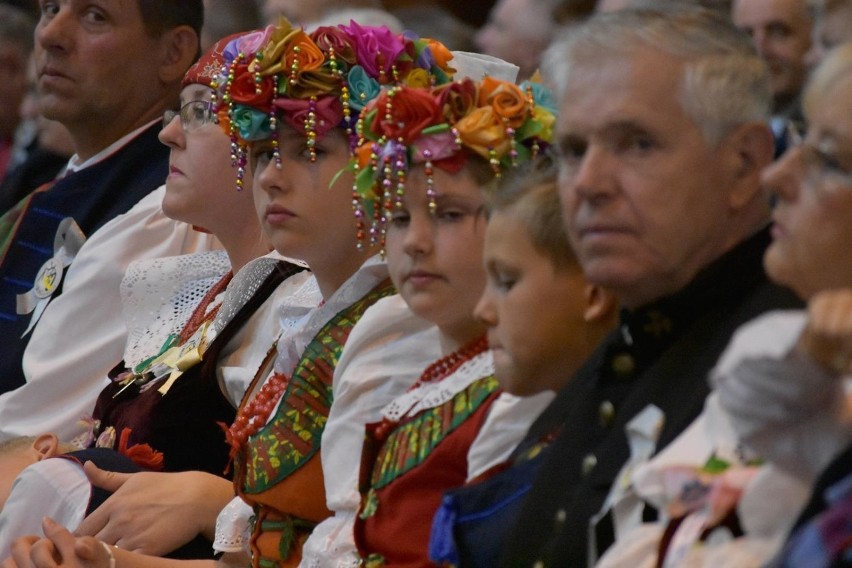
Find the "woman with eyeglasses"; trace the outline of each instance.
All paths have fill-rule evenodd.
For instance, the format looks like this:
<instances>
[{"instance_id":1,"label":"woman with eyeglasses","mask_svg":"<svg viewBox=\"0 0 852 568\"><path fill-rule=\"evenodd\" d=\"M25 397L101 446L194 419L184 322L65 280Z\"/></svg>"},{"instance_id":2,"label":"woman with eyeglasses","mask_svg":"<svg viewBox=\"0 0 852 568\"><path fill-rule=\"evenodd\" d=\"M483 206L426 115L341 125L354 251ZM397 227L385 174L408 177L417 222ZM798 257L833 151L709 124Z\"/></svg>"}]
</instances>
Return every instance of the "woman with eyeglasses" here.
<instances>
[{"instance_id":1,"label":"woman with eyeglasses","mask_svg":"<svg viewBox=\"0 0 852 568\"><path fill-rule=\"evenodd\" d=\"M833 51L812 75L804 96L804 111L810 128L804 141L796 136L784 155L764 172L764 186L774 199L772 241L763 260L769 278L794 290L809 306L805 311L770 312L739 329L709 377L715 389L707 401L701 416L674 442L629 476L638 504L656 508L661 522L641 525L623 533L597 566L602 568L628 565L687 566L759 566L770 565L819 567L840 565L852 550L852 448L837 456L852 440L852 368L852 100L852 43ZM819 474L827 471L816 484L810 503L806 504Z\"/></svg>"},{"instance_id":2,"label":"woman with eyeglasses","mask_svg":"<svg viewBox=\"0 0 852 568\"><path fill-rule=\"evenodd\" d=\"M808 503L801 510L790 531L788 540L771 565L812 567L848 565L852 556L852 394L852 327L852 91L852 44L847 43L829 53L812 75L804 96L804 109L809 125L807 137L788 149L785 155L765 172L764 182L777 201L773 213L773 242L765 254L765 265L770 278L791 288L809 303L806 312L770 314L740 332L715 378L719 399L741 441L759 456L791 476L813 486Z\"/></svg>"},{"instance_id":3,"label":"woman with eyeglasses","mask_svg":"<svg viewBox=\"0 0 852 568\"><path fill-rule=\"evenodd\" d=\"M280 328L278 318L296 320L320 301L319 291L304 267L267 254L272 247L262 233L251 190L237 191L237 171L232 167L230 138L217 123L213 83L224 61L223 49L233 35L214 45L185 75L179 110L165 112L160 140L170 148L169 172L162 209L170 217L216 235L224 250L138 261L130 266L122 284L123 315L129 331L124 360L115 367L94 408L89 439L80 444L87 449L65 455L71 459L42 460L25 471L0 514L0 557L9 556L9 544L18 536L40 532L43 516L57 517L62 523L74 529L108 497L102 492L93 493L80 464L90 461L109 471L202 471L224 477L230 455L220 423L229 424L235 419L237 405ZM210 542L199 538L176 553L182 557L210 558L212 551ZM246 171L242 180L251 188L251 172Z\"/></svg>"}]
</instances>

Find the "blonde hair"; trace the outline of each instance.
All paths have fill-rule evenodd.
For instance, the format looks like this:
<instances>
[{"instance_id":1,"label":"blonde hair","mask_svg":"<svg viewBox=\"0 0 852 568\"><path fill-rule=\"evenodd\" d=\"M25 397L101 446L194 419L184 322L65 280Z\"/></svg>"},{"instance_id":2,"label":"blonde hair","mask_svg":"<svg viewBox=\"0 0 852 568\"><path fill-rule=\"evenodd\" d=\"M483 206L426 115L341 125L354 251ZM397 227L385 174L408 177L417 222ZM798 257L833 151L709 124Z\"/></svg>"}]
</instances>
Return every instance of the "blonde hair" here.
<instances>
[{"instance_id":1,"label":"blonde hair","mask_svg":"<svg viewBox=\"0 0 852 568\"><path fill-rule=\"evenodd\" d=\"M509 215L522 223L531 239L534 248L540 253L550 259L555 269L565 269L580 268L576 256L569 243L563 224L557 184L557 168L552 158L544 157L515 170L498 184L486 192L486 205L489 216L495 213Z\"/></svg>"},{"instance_id":2,"label":"blonde hair","mask_svg":"<svg viewBox=\"0 0 852 568\"><path fill-rule=\"evenodd\" d=\"M840 81L852 77L852 42L841 45L831 50L812 74L805 89L803 101L803 107L806 116L810 116L821 103L820 102L835 86Z\"/></svg>"},{"instance_id":3,"label":"blonde hair","mask_svg":"<svg viewBox=\"0 0 852 568\"><path fill-rule=\"evenodd\" d=\"M0 443L0 455L5 455L25 448L32 445L36 439L35 437L24 436L11 439Z\"/></svg>"}]
</instances>

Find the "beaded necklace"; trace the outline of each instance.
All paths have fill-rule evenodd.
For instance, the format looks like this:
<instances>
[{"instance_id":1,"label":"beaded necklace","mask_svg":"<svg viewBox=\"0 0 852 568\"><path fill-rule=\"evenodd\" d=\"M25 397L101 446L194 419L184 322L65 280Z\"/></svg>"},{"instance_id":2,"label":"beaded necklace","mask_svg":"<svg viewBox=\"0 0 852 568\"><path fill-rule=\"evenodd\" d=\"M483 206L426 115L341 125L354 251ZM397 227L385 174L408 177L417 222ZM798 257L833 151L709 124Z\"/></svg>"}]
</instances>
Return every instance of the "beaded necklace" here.
<instances>
[{"instance_id":1,"label":"beaded necklace","mask_svg":"<svg viewBox=\"0 0 852 568\"><path fill-rule=\"evenodd\" d=\"M462 346L457 350L429 365L414 384L409 388L407 392L415 391L425 385L439 382L456 372L462 365L488 349L487 337L483 335ZM377 440L384 441L393 430L399 424L399 420L383 417L380 423L376 426L374 433Z\"/></svg>"},{"instance_id":2,"label":"beaded necklace","mask_svg":"<svg viewBox=\"0 0 852 568\"><path fill-rule=\"evenodd\" d=\"M273 373L265 382L258 391L246 404L242 405L231 425L220 424L225 431L226 441L231 448L230 457L233 460L251 436L256 435L266 423L272 411L285 391L288 379L283 373ZM258 371L258 375L263 374L277 353L277 339L267 353Z\"/></svg>"}]
</instances>

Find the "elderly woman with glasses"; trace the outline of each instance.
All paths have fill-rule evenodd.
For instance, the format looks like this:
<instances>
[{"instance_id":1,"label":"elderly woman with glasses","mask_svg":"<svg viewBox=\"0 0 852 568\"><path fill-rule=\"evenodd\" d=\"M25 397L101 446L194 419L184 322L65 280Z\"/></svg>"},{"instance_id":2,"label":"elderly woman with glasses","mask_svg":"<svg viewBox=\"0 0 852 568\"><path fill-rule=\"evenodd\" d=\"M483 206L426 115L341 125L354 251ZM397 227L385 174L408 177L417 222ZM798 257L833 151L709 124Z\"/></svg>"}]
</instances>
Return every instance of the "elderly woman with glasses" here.
<instances>
[{"instance_id":1,"label":"elderly woman with glasses","mask_svg":"<svg viewBox=\"0 0 852 568\"><path fill-rule=\"evenodd\" d=\"M808 135L765 172L764 182L778 201L773 213L773 242L765 255L765 266L772 280L787 285L808 302L807 312L768 315L740 332L714 378L720 401L741 441L759 456L793 476L810 483L817 478L810 497L774 564L782 566L832 566L849 560L852 548L852 395L852 336L852 133L852 44L846 43L829 53L814 73L805 92L804 109L809 125Z\"/></svg>"},{"instance_id":2,"label":"elderly woman with glasses","mask_svg":"<svg viewBox=\"0 0 852 568\"><path fill-rule=\"evenodd\" d=\"M740 328L710 376L715 392L708 398L703 413L678 439L643 466L628 474L635 496L657 509L661 521L618 534L618 541L600 561L601 568L626 565L695 566L830 566L852 553L852 446L852 364L852 151L852 43L832 51L811 77L804 97L804 110L810 127L806 139L795 137L784 155L764 172L763 184L774 199L772 242L763 259L769 278L792 289L809 304L807 310L769 313Z\"/></svg>"}]
</instances>

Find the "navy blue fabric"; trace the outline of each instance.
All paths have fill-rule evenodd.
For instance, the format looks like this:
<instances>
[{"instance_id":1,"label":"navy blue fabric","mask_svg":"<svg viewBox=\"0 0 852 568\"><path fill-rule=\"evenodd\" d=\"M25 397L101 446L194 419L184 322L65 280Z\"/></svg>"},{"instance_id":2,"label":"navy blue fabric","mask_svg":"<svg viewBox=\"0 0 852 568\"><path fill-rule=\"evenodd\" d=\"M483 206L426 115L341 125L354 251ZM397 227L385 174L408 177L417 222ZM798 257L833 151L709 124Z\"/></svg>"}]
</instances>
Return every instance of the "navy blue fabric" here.
<instances>
[{"instance_id":1,"label":"navy blue fabric","mask_svg":"<svg viewBox=\"0 0 852 568\"><path fill-rule=\"evenodd\" d=\"M0 393L15 389L25 383L21 366L22 356L31 335L21 338L31 317L16 315L16 296L31 289L37 272L44 262L53 256L53 241L60 221L66 217L73 217L87 237L108 221L125 212L153 190L163 184L167 175L169 149L157 139L160 126L158 122L150 127L119 151L99 163L78 172L72 173L57 181L51 189L36 194L23 216L19 229L5 257L0 260ZM85 326L89 322L81 321L78 325ZM61 293L61 287L53 297Z\"/></svg>"},{"instance_id":2,"label":"navy blue fabric","mask_svg":"<svg viewBox=\"0 0 852 568\"><path fill-rule=\"evenodd\" d=\"M521 461L482 481L447 492L435 517L430 542L430 559L438 565L462 566L466 568L492 568L499 564L501 544L506 541L514 520L519 514L523 499L532 486L533 480L547 450L546 447L534 457Z\"/></svg>"}]
</instances>

